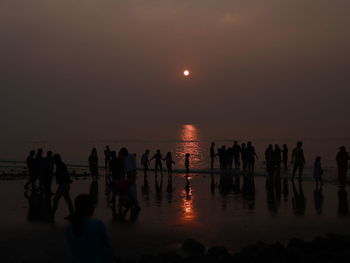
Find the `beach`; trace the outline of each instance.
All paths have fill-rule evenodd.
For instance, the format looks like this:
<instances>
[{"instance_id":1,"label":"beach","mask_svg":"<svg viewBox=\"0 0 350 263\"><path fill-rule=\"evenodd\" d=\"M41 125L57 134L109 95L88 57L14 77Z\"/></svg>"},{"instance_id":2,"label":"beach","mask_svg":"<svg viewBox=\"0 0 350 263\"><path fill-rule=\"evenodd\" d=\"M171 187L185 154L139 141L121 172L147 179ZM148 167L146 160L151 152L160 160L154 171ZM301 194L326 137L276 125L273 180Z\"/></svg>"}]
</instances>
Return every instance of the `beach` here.
<instances>
[{"instance_id":1,"label":"beach","mask_svg":"<svg viewBox=\"0 0 350 263\"><path fill-rule=\"evenodd\" d=\"M138 172L137 189L141 210L136 220L114 218L106 193L106 188L103 176L98 183L98 202L94 215L106 224L109 237L117 255L125 259L136 259L145 254L155 254L167 251L180 251L182 242L188 238L193 238L209 246L224 246L231 252L236 252L248 245L260 241L269 243L278 242L286 243L292 237L308 240L327 233L346 234L350 235L350 228L348 224L348 198L338 194L337 184L324 184L321 194L315 192L315 182L306 181L299 184L297 180L293 186L288 175L281 175L281 181L274 184L272 188L267 189L265 176L255 176L253 184L248 187L243 175L240 175L239 188L235 180L235 188L225 192L220 185L220 176L237 178L233 175L207 174L190 174L188 182L183 173L174 173L171 178L166 174L156 177L151 171L145 182L143 174ZM69 213L63 198L60 202L54 224L33 216L33 208L24 194L25 178L13 180L0 180L0 191L2 195L2 215L0 219L1 233L0 241L1 255L10 262L66 262L69 258L69 249L65 234L67 222L64 218ZM91 189L91 177L78 177L72 182L71 193L72 199L82 193L89 193ZM304 203L300 205L300 190L302 190ZM221 184L226 182L221 180Z\"/></svg>"}]
</instances>

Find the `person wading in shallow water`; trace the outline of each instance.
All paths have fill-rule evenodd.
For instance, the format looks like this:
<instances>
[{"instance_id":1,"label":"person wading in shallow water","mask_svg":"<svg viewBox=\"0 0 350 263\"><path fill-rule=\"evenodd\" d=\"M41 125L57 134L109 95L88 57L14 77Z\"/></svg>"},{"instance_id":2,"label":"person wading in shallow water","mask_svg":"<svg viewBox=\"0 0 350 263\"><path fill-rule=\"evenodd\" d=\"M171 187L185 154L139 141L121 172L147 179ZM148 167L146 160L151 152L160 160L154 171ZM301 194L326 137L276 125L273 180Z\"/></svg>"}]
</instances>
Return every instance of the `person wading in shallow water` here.
<instances>
[{"instance_id":1,"label":"person wading in shallow water","mask_svg":"<svg viewBox=\"0 0 350 263\"><path fill-rule=\"evenodd\" d=\"M283 144L283 148L282 152L283 154L283 158L284 170L287 171L288 169L288 148L286 144Z\"/></svg>"},{"instance_id":2,"label":"person wading in shallow water","mask_svg":"<svg viewBox=\"0 0 350 263\"><path fill-rule=\"evenodd\" d=\"M291 163L295 165L293 167L292 179L293 181L295 176L297 169L299 173L299 180L301 180L302 175L304 166L305 164L305 160L303 150L302 148L303 144L301 141L297 142L297 147L293 150L292 154L292 158Z\"/></svg>"},{"instance_id":3,"label":"person wading in shallow water","mask_svg":"<svg viewBox=\"0 0 350 263\"><path fill-rule=\"evenodd\" d=\"M143 168L144 172L144 176L147 177L147 173L149 168L150 163L149 158L149 151L148 148L142 156L141 159L141 164Z\"/></svg>"},{"instance_id":4,"label":"person wading in shallow water","mask_svg":"<svg viewBox=\"0 0 350 263\"><path fill-rule=\"evenodd\" d=\"M166 154L165 161L167 167L168 173L168 174L172 174L173 170L172 169L173 164L175 164L175 162L173 160L171 152L169 152Z\"/></svg>"},{"instance_id":5,"label":"person wading in shallow water","mask_svg":"<svg viewBox=\"0 0 350 263\"><path fill-rule=\"evenodd\" d=\"M211 165L211 169L214 169L214 161L216 157L215 150L215 144L213 141L211 144L210 151Z\"/></svg>"},{"instance_id":6,"label":"person wading in shallow water","mask_svg":"<svg viewBox=\"0 0 350 263\"><path fill-rule=\"evenodd\" d=\"M340 187L345 187L345 186L347 182L347 169L348 171L350 157L344 146L343 146L341 147L340 147L339 151L336 157L337 164L338 168L338 180Z\"/></svg>"},{"instance_id":7,"label":"person wading in shallow water","mask_svg":"<svg viewBox=\"0 0 350 263\"><path fill-rule=\"evenodd\" d=\"M188 153L186 153L185 158L185 163L186 175L190 174L189 173L190 161L190 154Z\"/></svg>"},{"instance_id":8,"label":"person wading in shallow water","mask_svg":"<svg viewBox=\"0 0 350 263\"><path fill-rule=\"evenodd\" d=\"M162 154L160 152L159 148L156 153L150 160L151 162L154 158L155 160L155 175L157 175L158 169L159 167L161 175L162 175L162 159L163 161Z\"/></svg>"},{"instance_id":9,"label":"person wading in shallow water","mask_svg":"<svg viewBox=\"0 0 350 263\"><path fill-rule=\"evenodd\" d=\"M69 219L70 223L67 228L67 235L71 250L72 258L72 263L108 263L115 262L112 248L109 243L107 235L106 227L103 222L92 217L94 210L93 198L89 195L79 195L75 201L75 210L73 215Z\"/></svg>"},{"instance_id":10,"label":"person wading in shallow water","mask_svg":"<svg viewBox=\"0 0 350 263\"><path fill-rule=\"evenodd\" d=\"M56 169L54 176L56 177L56 182L58 185L55 196L54 197L53 201L52 222L54 219L54 217L57 210L59 201L62 196L63 196L68 206L69 211L71 216L73 213L73 206L70 195L70 187L71 181L70 176L68 173L67 168L63 161L62 160L60 155L56 153L53 157L55 163ZM66 217L67 218L70 216Z\"/></svg>"},{"instance_id":11,"label":"person wading in shallow water","mask_svg":"<svg viewBox=\"0 0 350 263\"><path fill-rule=\"evenodd\" d=\"M92 176L92 180L94 181L98 179L98 157L96 148L93 148L90 155L88 159L89 164L89 168L91 176Z\"/></svg>"}]
</instances>

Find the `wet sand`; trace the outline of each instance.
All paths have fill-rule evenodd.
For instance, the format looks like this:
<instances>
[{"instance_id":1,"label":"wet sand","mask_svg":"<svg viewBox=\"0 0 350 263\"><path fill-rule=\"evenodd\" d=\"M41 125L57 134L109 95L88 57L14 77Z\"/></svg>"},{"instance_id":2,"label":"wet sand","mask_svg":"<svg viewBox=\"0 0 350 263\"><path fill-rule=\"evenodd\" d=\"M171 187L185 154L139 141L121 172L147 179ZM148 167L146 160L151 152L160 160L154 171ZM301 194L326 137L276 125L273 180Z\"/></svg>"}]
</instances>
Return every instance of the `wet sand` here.
<instances>
[{"instance_id":1,"label":"wet sand","mask_svg":"<svg viewBox=\"0 0 350 263\"><path fill-rule=\"evenodd\" d=\"M135 259L144 254L153 254L170 250L178 250L184 239L192 237L208 246L219 245L225 246L233 253L247 245L261 240L268 243L279 241L284 242L293 237L310 240L316 236L328 233L350 234L347 196L338 196L338 186L331 184L324 185L320 199L319 191L315 193L315 186L313 182L302 182L304 198L300 199L299 184L295 184L296 193L293 192L293 184L288 180L278 181L267 191L264 177L254 177L255 192L250 191L242 177L234 192L222 193L219 187L220 175L193 174L190 178L190 185L186 194L186 181L183 174L172 175L172 192L168 183L168 176L164 173L162 182L160 175L156 181L153 172L148 175L148 189L145 185L142 173L139 173L137 184L138 188L138 195L142 209L136 222L113 219L112 212L107 202L104 179L99 180L98 191L98 205L94 215L106 223L109 235L117 254L123 258ZM19 179L10 181L0 180L0 186L2 214L0 218L0 248L3 262L36 262L68 262L69 250L65 235L65 229L67 222L63 219L68 212L65 202L61 200L54 224L34 220L28 221L29 202L25 197L23 188L25 180ZM72 183L72 199L81 193L89 193L91 178L81 178Z\"/></svg>"}]
</instances>

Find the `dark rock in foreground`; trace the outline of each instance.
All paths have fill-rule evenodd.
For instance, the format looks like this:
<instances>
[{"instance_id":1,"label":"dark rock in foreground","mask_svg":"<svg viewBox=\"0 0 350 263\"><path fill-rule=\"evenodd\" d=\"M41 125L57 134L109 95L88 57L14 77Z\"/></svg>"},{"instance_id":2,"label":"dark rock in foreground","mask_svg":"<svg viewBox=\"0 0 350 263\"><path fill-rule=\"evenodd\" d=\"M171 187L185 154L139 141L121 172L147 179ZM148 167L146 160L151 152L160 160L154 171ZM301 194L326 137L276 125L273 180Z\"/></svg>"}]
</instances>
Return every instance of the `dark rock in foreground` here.
<instances>
[{"instance_id":1,"label":"dark rock in foreground","mask_svg":"<svg viewBox=\"0 0 350 263\"><path fill-rule=\"evenodd\" d=\"M319 262L323 263L332 262L350 262L350 236L344 236L332 234L322 237L318 237L309 242L293 238L285 246L281 243L267 244L260 242L246 247L239 252L231 255L225 247L218 246L210 247L207 251L201 243L193 239L187 239L182 243L182 248L187 256L183 257L174 253L166 253L155 256L146 255L141 257L139 263L158 263L162 262L171 263L194 263L201 262L242 263L265 262L273 263L278 262L289 263L300 262L304 263Z\"/></svg>"}]
</instances>

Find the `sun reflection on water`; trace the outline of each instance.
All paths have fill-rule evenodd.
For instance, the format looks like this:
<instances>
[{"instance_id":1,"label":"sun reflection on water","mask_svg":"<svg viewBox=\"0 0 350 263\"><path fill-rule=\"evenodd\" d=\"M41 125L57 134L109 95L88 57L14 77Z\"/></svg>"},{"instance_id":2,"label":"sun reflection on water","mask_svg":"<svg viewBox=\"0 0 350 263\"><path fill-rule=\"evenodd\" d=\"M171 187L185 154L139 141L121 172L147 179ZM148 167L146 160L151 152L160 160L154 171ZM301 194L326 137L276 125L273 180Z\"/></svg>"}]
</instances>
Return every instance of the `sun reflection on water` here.
<instances>
[{"instance_id":1,"label":"sun reflection on water","mask_svg":"<svg viewBox=\"0 0 350 263\"><path fill-rule=\"evenodd\" d=\"M199 131L197 127L195 125L191 124L186 124L182 126L182 127L180 135L180 139L178 143L177 142L176 153L176 158L179 160L183 160L184 162L185 154L188 153L191 155L190 158L190 169L193 168L195 169L200 167L201 157L201 151L200 144Z\"/></svg>"},{"instance_id":2,"label":"sun reflection on water","mask_svg":"<svg viewBox=\"0 0 350 263\"><path fill-rule=\"evenodd\" d=\"M192 221L195 219L196 215L194 208L193 200L194 198L192 189L190 185L190 181L188 180L191 178L186 178L186 184L185 189L182 190L182 199L183 203L182 210L182 218L180 218L184 221Z\"/></svg>"}]
</instances>

